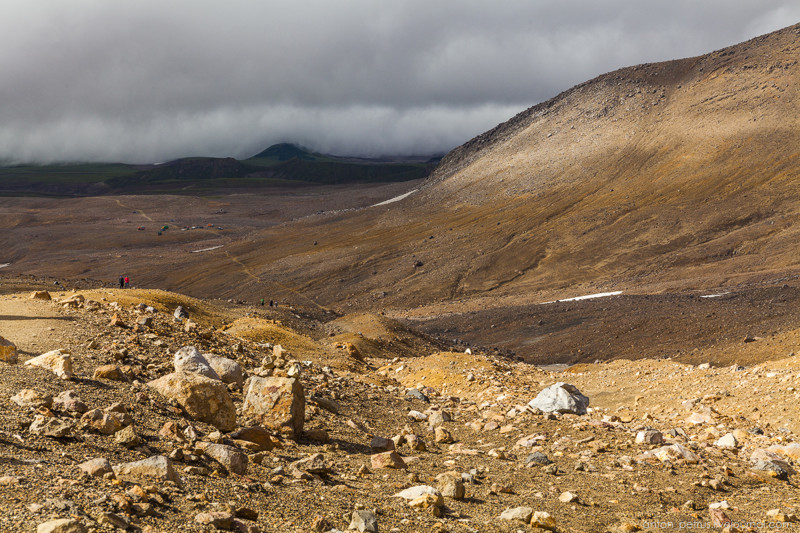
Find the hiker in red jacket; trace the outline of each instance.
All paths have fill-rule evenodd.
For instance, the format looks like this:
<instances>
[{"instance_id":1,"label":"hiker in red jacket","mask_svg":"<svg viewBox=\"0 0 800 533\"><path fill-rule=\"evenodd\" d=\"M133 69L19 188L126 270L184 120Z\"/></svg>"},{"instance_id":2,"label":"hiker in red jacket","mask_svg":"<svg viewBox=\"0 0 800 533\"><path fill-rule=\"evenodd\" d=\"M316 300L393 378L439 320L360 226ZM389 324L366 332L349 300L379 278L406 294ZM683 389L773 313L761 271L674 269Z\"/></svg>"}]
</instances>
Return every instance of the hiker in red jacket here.
<instances>
[{"instance_id":1,"label":"hiker in red jacket","mask_svg":"<svg viewBox=\"0 0 800 533\"><path fill-rule=\"evenodd\" d=\"M125 276L124 280L124 284L125 288L129 288L129 281L130 281L128 276Z\"/></svg>"}]
</instances>

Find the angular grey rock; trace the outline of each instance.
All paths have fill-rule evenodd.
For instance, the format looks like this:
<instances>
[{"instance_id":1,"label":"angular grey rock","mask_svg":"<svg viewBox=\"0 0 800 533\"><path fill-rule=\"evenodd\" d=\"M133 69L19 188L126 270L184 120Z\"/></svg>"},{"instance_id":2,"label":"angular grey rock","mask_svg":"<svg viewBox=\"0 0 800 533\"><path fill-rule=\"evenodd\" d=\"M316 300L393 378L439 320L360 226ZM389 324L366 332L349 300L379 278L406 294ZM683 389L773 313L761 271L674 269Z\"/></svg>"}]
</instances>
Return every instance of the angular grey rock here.
<instances>
[{"instance_id":1,"label":"angular grey rock","mask_svg":"<svg viewBox=\"0 0 800 533\"><path fill-rule=\"evenodd\" d=\"M173 399L179 403L191 417L213 425L222 431L230 431L236 428L236 411L231 397L224 383L192 372L175 372L147 383L149 386L164 396Z\"/></svg>"},{"instance_id":2,"label":"angular grey rock","mask_svg":"<svg viewBox=\"0 0 800 533\"><path fill-rule=\"evenodd\" d=\"M540 452L533 452L526 457L524 463L528 467L533 466L540 465L544 466L552 464L552 460L549 459L544 453Z\"/></svg>"},{"instance_id":3,"label":"angular grey rock","mask_svg":"<svg viewBox=\"0 0 800 533\"><path fill-rule=\"evenodd\" d=\"M266 378L254 376L248 379L245 386L246 393L242 409L242 415L254 419L258 424L270 429L286 433L291 433L294 438L299 438L302 434L305 417L305 397L303 388L299 381L293 378L271 377Z\"/></svg>"},{"instance_id":4,"label":"angular grey rock","mask_svg":"<svg viewBox=\"0 0 800 533\"><path fill-rule=\"evenodd\" d=\"M378 533L378 529L377 518L374 512L366 510L355 510L352 515L351 522L347 529L356 530L360 532Z\"/></svg>"},{"instance_id":5,"label":"angular grey rock","mask_svg":"<svg viewBox=\"0 0 800 533\"><path fill-rule=\"evenodd\" d=\"M774 477L780 480L787 480L791 473L788 469L783 466L779 461L770 461L760 460L753 463L752 469L756 471L762 471L770 473Z\"/></svg>"},{"instance_id":6,"label":"angular grey rock","mask_svg":"<svg viewBox=\"0 0 800 533\"><path fill-rule=\"evenodd\" d=\"M175 310L173 314L174 317L179 320L185 319L189 317L188 313L182 306L178 306Z\"/></svg>"},{"instance_id":7,"label":"angular grey rock","mask_svg":"<svg viewBox=\"0 0 800 533\"><path fill-rule=\"evenodd\" d=\"M210 366L217 374L222 382L229 384L234 384L240 387L244 385L244 372L240 364L231 359L213 354L205 354L204 356Z\"/></svg>"},{"instance_id":8,"label":"angular grey rock","mask_svg":"<svg viewBox=\"0 0 800 533\"><path fill-rule=\"evenodd\" d=\"M217 373L211 366L205 356L194 346L184 346L177 351L174 356L174 368L176 372L192 372L202 375L211 379L220 380L220 376Z\"/></svg>"},{"instance_id":9,"label":"angular grey rock","mask_svg":"<svg viewBox=\"0 0 800 533\"><path fill-rule=\"evenodd\" d=\"M180 483L180 480L175 471L171 462L167 457L158 455L150 457L146 459L121 464L113 466L113 470L117 478L127 481L138 482L169 481Z\"/></svg>"},{"instance_id":10,"label":"angular grey rock","mask_svg":"<svg viewBox=\"0 0 800 533\"><path fill-rule=\"evenodd\" d=\"M40 435L56 438L67 437L74 427L74 423L69 419L54 417L47 417L43 415L36 415L28 430L33 434Z\"/></svg>"},{"instance_id":11,"label":"angular grey rock","mask_svg":"<svg viewBox=\"0 0 800 533\"><path fill-rule=\"evenodd\" d=\"M411 388L406 391L406 396L418 399L427 403L431 400L422 392L415 388Z\"/></svg>"},{"instance_id":12,"label":"angular grey rock","mask_svg":"<svg viewBox=\"0 0 800 533\"><path fill-rule=\"evenodd\" d=\"M245 475L248 465L248 457L238 449L232 446L203 442L199 442L196 447L200 449L207 455L222 465L228 472L240 475Z\"/></svg>"},{"instance_id":13,"label":"angular grey rock","mask_svg":"<svg viewBox=\"0 0 800 533\"><path fill-rule=\"evenodd\" d=\"M535 399L531 400L528 405L531 409L535 408L539 409L543 412L548 412L569 413L581 415L586 414L589 403L589 398L584 395L573 385L562 382L558 382L553 385L542 390Z\"/></svg>"}]
</instances>

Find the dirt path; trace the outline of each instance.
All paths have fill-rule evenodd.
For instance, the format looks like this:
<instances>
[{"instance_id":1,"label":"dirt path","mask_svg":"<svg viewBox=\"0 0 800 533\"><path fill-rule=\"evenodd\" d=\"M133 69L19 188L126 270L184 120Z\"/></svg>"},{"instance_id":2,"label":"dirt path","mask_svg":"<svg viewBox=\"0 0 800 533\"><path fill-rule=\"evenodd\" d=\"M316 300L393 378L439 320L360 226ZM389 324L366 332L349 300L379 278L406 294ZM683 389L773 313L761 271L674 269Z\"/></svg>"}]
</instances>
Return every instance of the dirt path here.
<instances>
[{"instance_id":1,"label":"dirt path","mask_svg":"<svg viewBox=\"0 0 800 533\"><path fill-rule=\"evenodd\" d=\"M16 344L22 356L34 356L50 350L63 347L62 341L64 337L63 330L73 321L72 317L61 315L50 303L34 300L23 299L19 297L7 296L0 298L0 335Z\"/></svg>"}]
</instances>

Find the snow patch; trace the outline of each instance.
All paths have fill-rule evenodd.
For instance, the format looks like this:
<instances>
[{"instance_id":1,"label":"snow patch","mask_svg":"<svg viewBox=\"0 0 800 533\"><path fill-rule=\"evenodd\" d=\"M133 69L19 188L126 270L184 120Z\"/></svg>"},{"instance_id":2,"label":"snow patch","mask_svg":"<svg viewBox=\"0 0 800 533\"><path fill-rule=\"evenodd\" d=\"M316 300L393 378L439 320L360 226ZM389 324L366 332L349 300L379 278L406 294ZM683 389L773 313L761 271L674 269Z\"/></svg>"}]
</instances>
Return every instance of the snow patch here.
<instances>
[{"instance_id":1,"label":"snow patch","mask_svg":"<svg viewBox=\"0 0 800 533\"><path fill-rule=\"evenodd\" d=\"M0 264L0 268L4 268L11 265L11 263L3 263L5 264Z\"/></svg>"},{"instance_id":2,"label":"snow patch","mask_svg":"<svg viewBox=\"0 0 800 533\"><path fill-rule=\"evenodd\" d=\"M724 296L730 294L730 292L725 292L723 293L707 295L701 295L700 298L716 298Z\"/></svg>"},{"instance_id":3,"label":"snow patch","mask_svg":"<svg viewBox=\"0 0 800 533\"><path fill-rule=\"evenodd\" d=\"M221 248L225 245L217 245L219 246L215 246L198 250L193 250L192 253L197 253L214 250L217 249Z\"/></svg>"},{"instance_id":4,"label":"snow patch","mask_svg":"<svg viewBox=\"0 0 800 533\"><path fill-rule=\"evenodd\" d=\"M543 302L541 305L559 302L567 302L585 300L605 297L621 295L624 291L616 291L610 292L598 293L587 295L564 299L557 300L548 302Z\"/></svg>"},{"instance_id":5,"label":"snow patch","mask_svg":"<svg viewBox=\"0 0 800 533\"><path fill-rule=\"evenodd\" d=\"M371 207L381 206L396 202L401 200L407 197L416 192L419 189L415 189L408 192L382 202L372 205Z\"/></svg>"}]
</instances>

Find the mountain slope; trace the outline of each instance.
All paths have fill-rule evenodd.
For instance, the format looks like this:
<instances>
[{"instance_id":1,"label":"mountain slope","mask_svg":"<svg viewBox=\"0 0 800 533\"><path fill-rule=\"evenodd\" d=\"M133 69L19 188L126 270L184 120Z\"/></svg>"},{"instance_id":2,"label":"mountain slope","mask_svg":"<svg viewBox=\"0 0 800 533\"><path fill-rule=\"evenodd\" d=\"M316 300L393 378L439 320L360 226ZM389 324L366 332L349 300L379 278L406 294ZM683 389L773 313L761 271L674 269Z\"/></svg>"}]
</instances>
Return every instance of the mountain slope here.
<instances>
[{"instance_id":1,"label":"mountain slope","mask_svg":"<svg viewBox=\"0 0 800 533\"><path fill-rule=\"evenodd\" d=\"M327 303L345 294L356 307L401 307L468 298L487 298L480 305L496 305L507 300L530 302L579 291L595 292L610 287L645 290L692 289L783 277L800 271L797 227L793 223L800 209L796 193L800 162L798 25L705 56L623 69L591 80L525 112L448 154L422 190L397 203L356 213L317 217L263 235L278 247L268 257L244 246L240 251L249 263Z\"/></svg>"}]
</instances>

